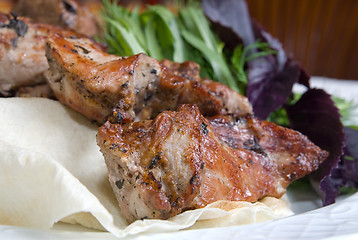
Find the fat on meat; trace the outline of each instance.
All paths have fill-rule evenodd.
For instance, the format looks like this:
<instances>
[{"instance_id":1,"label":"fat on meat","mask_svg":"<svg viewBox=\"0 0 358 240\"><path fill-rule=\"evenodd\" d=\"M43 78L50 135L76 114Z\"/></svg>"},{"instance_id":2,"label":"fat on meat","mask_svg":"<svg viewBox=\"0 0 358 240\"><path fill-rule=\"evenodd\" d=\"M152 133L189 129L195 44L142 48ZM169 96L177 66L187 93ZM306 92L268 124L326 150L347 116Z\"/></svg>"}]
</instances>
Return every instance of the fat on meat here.
<instances>
[{"instance_id":1,"label":"fat on meat","mask_svg":"<svg viewBox=\"0 0 358 240\"><path fill-rule=\"evenodd\" d=\"M153 218L166 219L187 210L201 208L217 200L242 201L254 202L266 196L281 197L285 192L288 185L294 180L302 177L317 169L320 163L326 159L328 153L316 146L300 133L265 121L259 121L250 115L242 116L227 116L219 115L204 119L196 105L181 105L177 111L166 111L161 113L153 120L142 121L122 124L107 122L98 129L97 142L104 156L109 174L109 179L123 215L129 223L139 219Z\"/></svg>"}]
</instances>

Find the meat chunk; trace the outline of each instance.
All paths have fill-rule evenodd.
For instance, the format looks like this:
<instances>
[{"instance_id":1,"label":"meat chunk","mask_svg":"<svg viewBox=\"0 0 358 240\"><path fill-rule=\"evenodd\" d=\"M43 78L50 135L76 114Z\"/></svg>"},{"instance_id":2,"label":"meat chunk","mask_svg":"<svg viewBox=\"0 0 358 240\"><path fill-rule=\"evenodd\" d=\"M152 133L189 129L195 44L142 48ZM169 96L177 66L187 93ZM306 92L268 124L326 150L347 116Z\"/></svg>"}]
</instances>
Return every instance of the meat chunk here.
<instances>
[{"instance_id":1,"label":"meat chunk","mask_svg":"<svg viewBox=\"0 0 358 240\"><path fill-rule=\"evenodd\" d=\"M123 214L129 222L139 219L150 218L156 218L165 219L189 209L201 208L217 200L240 200L254 202L266 196L281 197L292 180L300 178L316 169L321 162L327 157L327 153L316 146L300 133L264 121L260 121L250 116L235 118L219 116L207 119L202 116L195 105L182 105L178 111L167 111L160 114L153 120L120 124L106 123L100 127L97 136L97 142L104 156L109 173L109 179Z\"/></svg>"},{"instance_id":2,"label":"meat chunk","mask_svg":"<svg viewBox=\"0 0 358 240\"><path fill-rule=\"evenodd\" d=\"M20 87L25 86L31 86L45 83L46 81L43 76L43 72L48 69L48 63L45 54L44 46L48 36L52 32L57 32L65 36L74 36L79 35L72 31L64 30L60 28L42 24L33 23L28 19L6 14L0 13L0 95L9 96Z\"/></svg>"},{"instance_id":3,"label":"meat chunk","mask_svg":"<svg viewBox=\"0 0 358 240\"><path fill-rule=\"evenodd\" d=\"M320 163L328 156L327 152L321 150L300 133L294 130L283 127L267 121L261 121L249 115L243 116L228 115L222 116L218 115L213 117L207 118L213 128L214 134L220 139L222 143L233 149L245 149L256 153L266 157L277 165L278 170L282 176L284 176L286 181L292 181L300 178L315 170Z\"/></svg>"},{"instance_id":4,"label":"meat chunk","mask_svg":"<svg viewBox=\"0 0 358 240\"><path fill-rule=\"evenodd\" d=\"M84 115L90 119L101 123L117 109L128 114L133 118L134 116L134 108L141 106L146 96L152 94L158 81L158 74L161 72L159 62L143 54L139 54L126 58L108 54L104 52L91 40L87 38L64 38L56 34L50 36L46 46L46 54L50 68L45 74L46 77L57 98L61 101Z\"/></svg>"},{"instance_id":5,"label":"meat chunk","mask_svg":"<svg viewBox=\"0 0 358 240\"><path fill-rule=\"evenodd\" d=\"M94 36L99 30L99 24L97 21L95 16L86 5L80 1L72 0L30 0L32 1L24 0L19 0L14 7L13 11L22 16L28 17L32 19L36 22L60 26L69 28L87 36Z\"/></svg>"},{"instance_id":6,"label":"meat chunk","mask_svg":"<svg viewBox=\"0 0 358 240\"><path fill-rule=\"evenodd\" d=\"M49 37L46 49L46 54L50 67L46 74L51 87L60 101L70 106L92 120L102 123L110 116L119 112L124 112L132 118L139 120L151 119L164 110L174 110L181 104L196 104L205 116L228 113L243 114L251 113L251 106L246 98L222 84L209 80L201 80L198 74L200 69L197 64L190 62L174 64L169 61L160 63L144 54L140 54L129 57L120 57L108 54L91 45L92 41L85 38L67 38L54 34ZM124 115L120 115L121 120Z\"/></svg>"},{"instance_id":7,"label":"meat chunk","mask_svg":"<svg viewBox=\"0 0 358 240\"><path fill-rule=\"evenodd\" d=\"M136 105L135 114L136 112L136 120L152 119L157 116L160 112L167 110L173 110L182 104L196 104L204 116L211 116L219 114L235 113L236 114L244 115L252 112L252 108L247 98L239 94L223 84L207 79L201 79L199 75L200 69L199 65L193 62L188 61L183 63L175 63L168 60L161 61L162 70L158 73L159 79L156 85L156 90L146 95L146 98L141 103Z\"/></svg>"},{"instance_id":8,"label":"meat chunk","mask_svg":"<svg viewBox=\"0 0 358 240\"><path fill-rule=\"evenodd\" d=\"M200 70L200 66L193 62L175 63L168 60L165 60L160 62L163 68L160 85L160 90L151 102L152 109L159 109L159 111L152 110L151 118L155 117L158 113L164 110L174 110L181 104L196 104L204 116L213 116L219 114L226 114L231 113L244 115L252 112L252 108L247 98L234 91L227 86L209 79L201 79L199 75ZM165 102L166 106L161 105L159 104ZM171 96L167 96L169 92Z\"/></svg>"},{"instance_id":9,"label":"meat chunk","mask_svg":"<svg viewBox=\"0 0 358 240\"><path fill-rule=\"evenodd\" d=\"M196 81L200 81L200 77L199 72L200 74L200 68L199 64L196 63L191 61L186 61L182 63L179 63L171 61L167 59L165 59L160 62L160 64L172 73L173 75L181 77L189 80Z\"/></svg>"}]
</instances>

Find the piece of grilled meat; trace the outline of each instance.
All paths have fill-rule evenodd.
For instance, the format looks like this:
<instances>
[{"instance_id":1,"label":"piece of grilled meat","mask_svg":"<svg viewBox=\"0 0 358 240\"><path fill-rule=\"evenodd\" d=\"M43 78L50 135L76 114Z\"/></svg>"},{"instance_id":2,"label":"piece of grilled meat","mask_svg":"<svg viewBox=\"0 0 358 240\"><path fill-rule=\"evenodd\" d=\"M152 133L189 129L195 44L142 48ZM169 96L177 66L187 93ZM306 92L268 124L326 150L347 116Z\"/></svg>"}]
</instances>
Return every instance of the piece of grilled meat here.
<instances>
[{"instance_id":1,"label":"piece of grilled meat","mask_svg":"<svg viewBox=\"0 0 358 240\"><path fill-rule=\"evenodd\" d=\"M248 115L243 117L218 116L207 119L202 116L195 105L182 105L178 111L167 111L160 114L153 120L120 124L106 123L100 127L97 136L97 142L104 156L109 172L109 179L123 214L129 223L137 219L154 218L166 219L186 210L200 208L218 200L240 200L254 202L266 196L281 197L292 180L300 178L316 169L321 162L327 157L327 153L316 146L300 133L265 121L260 121Z\"/></svg>"},{"instance_id":2,"label":"piece of grilled meat","mask_svg":"<svg viewBox=\"0 0 358 240\"><path fill-rule=\"evenodd\" d=\"M164 110L172 110L176 108L181 104L196 104L204 116L213 116L219 114L235 113L236 114L246 114L252 112L252 108L247 98L230 89L227 85L222 84L209 79L201 79L199 75L200 70L200 66L196 63L189 61L181 63L176 63L168 60L164 60L160 62L164 69L161 79L160 88L161 90L156 97L156 98L168 101L169 99L166 93L171 93L171 99L174 99L174 102L170 108L165 109L165 108L152 114L152 119L160 112Z\"/></svg>"},{"instance_id":3,"label":"piece of grilled meat","mask_svg":"<svg viewBox=\"0 0 358 240\"><path fill-rule=\"evenodd\" d=\"M57 98L62 102L70 106L92 120L102 123L114 112L125 112L135 120L151 119L164 110L175 110L181 103L196 104L205 116L212 116L217 114L232 113L244 114L251 113L251 106L247 99L224 85L210 80L202 80L199 76L199 65L189 62L170 66L170 61L160 63L155 59L151 58L144 54L140 54L129 57L120 57L108 54L93 46L87 38L64 38L53 33L49 38L46 48L46 55L48 59L50 68L45 74ZM119 115L120 120L124 115Z\"/></svg>"},{"instance_id":4,"label":"piece of grilled meat","mask_svg":"<svg viewBox=\"0 0 358 240\"><path fill-rule=\"evenodd\" d=\"M15 95L14 93L19 88L25 86L32 86L46 83L46 80L43 76L43 72L48 69L48 63L45 54L44 46L48 36L52 32L57 32L65 36L77 36L78 34L73 31L65 30L61 28L43 24L34 23L28 19L11 15L0 13L0 95L5 96Z\"/></svg>"},{"instance_id":5,"label":"piece of grilled meat","mask_svg":"<svg viewBox=\"0 0 358 240\"><path fill-rule=\"evenodd\" d=\"M181 104L196 104L204 116L213 116L219 114L235 113L238 114L246 114L252 112L252 108L247 98L239 94L223 84L207 79L201 79L199 75L200 69L199 65L193 62L188 61L181 63L175 63L168 60L164 60L160 62L161 69L157 73L159 77L154 89L155 91L148 92L145 96L144 101L135 104L135 108L136 120L152 119L163 111L176 109Z\"/></svg>"},{"instance_id":6,"label":"piece of grilled meat","mask_svg":"<svg viewBox=\"0 0 358 240\"><path fill-rule=\"evenodd\" d=\"M150 96L155 89L154 85L158 83L158 74L160 74L161 68L158 61L149 57L144 54L140 54L125 58L105 53L93 43L93 41L87 38L64 38L56 34L50 36L46 46L46 54L50 68L45 74L46 77L57 98L63 103L68 105L90 119L102 123L116 110L128 113L131 119L135 117L134 112L135 104L140 107L148 94Z\"/></svg>"},{"instance_id":7,"label":"piece of grilled meat","mask_svg":"<svg viewBox=\"0 0 358 240\"><path fill-rule=\"evenodd\" d=\"M28 17L32 19L36 22L60 26L65 28L69 28L74 30L79 33L83 34L87 36L92 36L96 35L99 31L99 24L94 14L90 10L86 4L81 1L75 0L18 0L14 7L13 11L22 16Z\"/></svg>"}]
</instances>

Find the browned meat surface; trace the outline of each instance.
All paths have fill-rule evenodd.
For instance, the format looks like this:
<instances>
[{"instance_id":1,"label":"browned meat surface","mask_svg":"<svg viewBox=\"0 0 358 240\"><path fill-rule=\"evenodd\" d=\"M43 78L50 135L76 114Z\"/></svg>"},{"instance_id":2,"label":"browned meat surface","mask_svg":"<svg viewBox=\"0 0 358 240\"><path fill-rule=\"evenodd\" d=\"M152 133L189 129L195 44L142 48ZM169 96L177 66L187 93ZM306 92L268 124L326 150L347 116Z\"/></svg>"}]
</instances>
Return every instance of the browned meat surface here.
<instances>
[{"instance_id":1,"label":"browned meat surface","mask_svg":"<svg viewBox=\"0 0 358 240\"><path fill-rule=\"evenodd\" d=\"M300 178L316 169L321 162L327 157L327 153L316 146L300 133L264 121L260 121L249 116L239 118L218 116L207 119L202 116L195 105L183 105L176 111L167 111L160 114L153 120L144 121L125 124L114 124L107 122L98 129L97 142L104 156L109 172L109 179L118 201L123 214L129 222L139 219L150 218L158 218L165 219L186 210L204 207L208 204L218 200L241 200L254 202L265 196L281 197L285 192L287 187L293 179Z\"/></svg>"},{"instance_id":2,"label":"browned meat surface","mask_svg":"<svg viewBox=\"0 0 358 240\"><path fill-rule=\"evenodd\" d=\"M19 15L28 17L32 19L36 22L49 24L53 25L57 25L63 27L67 27L72 29L82 34L89 36L93 36L97 33L99 29L99 25L94 14L90 10L87 5L80 1L72 0L19 0L14 7L13 11Z\"/></svg>"},{"instance_id":3,"label":"browned meat surface","mask_svg":"<svg viewBox=\"0 0 358 240\"><path fill-rule=\"evenodd\" d=\"M285 128L268 121L261 121L251 116L239 116L228 115L224 116L216 116L207 118L213 128L214 133L224 144L233 149L244 149L255 152L266 157L271 161L275 162L279 171L287 180L292 181L302 177L315 170L319 163L328 156L326 152L321 150L300 133L291 129Z\"/></svg>"},{"instance_id":4,"label":"browned meat surface","mask_svg":"<svg viewBox=\"0 0 358 240\"><path fill-rule=\"evenodd\" d=\"M179 63L175 62L165 59L160 62L160 64L172 73L172 74L176 76L183 77L183 78L195 81L200 81L200 75L199 77L200 70L200 66L196 63L191 61L187 61L182 63Z\"/></svg>"},{"instance_id":5,"label":"browned meat surface","mask_svg":"<svg viewBox=\"0 0 358 240\"><path fill-rule=\"evenodd\" d=\"M163 68L160 84L159 86L160 90L153 98L149 100L147 104L151 106L152 112L150 118L154 117L163 110L172 110L176 108L181 104L196 104L204 116L211 116L221 114L233 113L242 115L247 114L252 112L252 108L247 98L239 94L223 84L207 79L201 79L199 75L200 69L199 65L193 62L175 63L165 59L161 64Z\"/></svg>"},{"instance_id":6,"label":"browned meat surface","mask_svg":"<svg viewBox=\"0 0 358 240\"><path fill-rule=\"evenodd\" d=\"M94 47L89 39L83 38L76 39L72 38L64 38L54 34L49 37L46 52L50 67L46 75L53 90L59 100L85 115L89 119L102 123L115 111L128 113L137 120L151 119L164 110L174 110L181 104L196 104L205 116L228 113L243 114L251 113L251 107L247 99L224 85L210 80L201 80L198 74L200 66L191 62L176 64L169 61L160 63L156 60L143 54L123 58L105 53L98 48Z\"/></svg>"},{"instance_id":7,"label":"browned meat surface","mask_svg":"<svg viewBox=\"0 0 358 240\"><path fill-rule=\"evenodd\" d=\"M175 63L165 59L161 64L162 68L159 74L159 81L156 85L157 89L150 94L147 94L143 102L135 108L136 116L136 120L151 119L155 117L161 112L167 110L174 110L181 104L196 104L204 116L211 116L221 114L233 113L242 115L247 114L252 112L252 108L247 98L239 94L223 84L207 79L201 79L199 75L200 68L199 65L193 62Z\"/></svg>"},{"instance_id":8,"label":"browned meat surface","mask_svg":"<svg viewBox=\"0 0 358 240\"><path fill-rule=\"evenodd\" d=\"M58 32L66 36L71 36L76 35L76 32L64 30L58 27L53 27L48 25L32 23L29 19L11 16L0 13L0 95L7 96L11 95L11 92L15 92L19 87L26 86L31 86L47 82L43 76L43 72L48 68L48 63L45 55L44 46L48 36L52 32Z\"/></svg>"},{"instance_id":9,"label":"browned meat surface","mask_svg":"<svg viewBox=\"0 0 358 240\"><path fill-rule=\"evenodd\" d=\"M143 54L140 54L125 58L120 57L108 54L100 50L93 41L87 38L64 38L56 34L52 34L46 46L46 55L48 59L50 68L45 74L52 89L58 99L84 115L90 119L101 123L111 115L113 110L120 109L118 110L127 112L133 119L134 115L133 109L135 105L142 106L144 99L154 91L160 71L160 67L159 62Z\"/></svg>"}]
</instances>

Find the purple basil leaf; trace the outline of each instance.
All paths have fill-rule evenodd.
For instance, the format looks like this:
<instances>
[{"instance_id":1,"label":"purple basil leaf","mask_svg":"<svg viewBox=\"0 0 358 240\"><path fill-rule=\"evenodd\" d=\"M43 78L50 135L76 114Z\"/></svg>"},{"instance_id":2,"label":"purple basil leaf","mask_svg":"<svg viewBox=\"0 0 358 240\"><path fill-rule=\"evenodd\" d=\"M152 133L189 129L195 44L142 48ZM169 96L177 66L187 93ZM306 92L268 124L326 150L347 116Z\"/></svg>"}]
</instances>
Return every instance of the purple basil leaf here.
<instances>
[{"instance_id":1,"label":"purple basil leaf","mask_svg":"<svg viewBox=\"0 0 358 240\"><path fill-rule=\"evenodd\" d=\"M256 38L261 40L261 41L269 43L270 47L277 51L276 55L272 55L265 57L255 59L249 62L248 76L247 95L248 98L253 107L254 114L259 118L265 119L274 111L281 107L292 93L292 86L301 79L304 83L308 75L301 68L299 64L293 60L287 57L281 43L264 30L256 21L253 24Z\"/></svg>"},{"instance_id":2,"label":"purple basil leaf","mask_svg":"<svg viewBox=\"0 0 358 240\"><path fill-rule=\"evenodd\" d=\"M255 116L262 119L266 119L270 114L270 113L279 108L285 103L287 99L292 93L292 85L298 80L300 72L298 64L291 60L287 60L281 71L277 70L278 65L276 59L272 56L267 57L258 59L250 62L249 65L248 76L249 80L247 88L247 95L250 102L252 104Z\"/></svg>"},{"instance_id":3,"label":"purple basil leaf","mask_svg":"<svg viewBox=\"0 0 358 240\"><path fill-rule=\"evenodd\" d=\"M353 158L351 159L347 158L346 157L345 162L356 165L355 166L355 170L358 166L358 130L349 127L345 127L344 130L346 137L345 156ZM348 177L349 177L357 183L358 183L358 174L354 174L354 176L349 175Z\"/></svg>"},{"instance_id":4,"label":"purple basil leaf","mask_svg":"<svg viewBox=\"0 0 358 240\"><path fill-rule=\"evenodd\" d=\"M269 43L270 47L276 50L277 51L278 67L279 70L283 70L287 61L291 61L294 59L290 58L287 59L287 58L286 54L283 48L281 43L276 39L272 37L269 33L267 33L264 29L257 21L253 21L253 25L255 37L256 39L260 39L262 42L266 42ZM308 88L310 88L310 86L309 81L310 77L307 73L301 66L297 66L300 70L299 78L298 79L298 83L302 84Z\"/></svg>"},{"instance_id":5,"label":"purple basil leaf","mask_svg":"<svg viewBox=\"0 0 358 240\"><path fill-rule=\"evenodd\" d=\"M298 83L303 85L307 87L309 90L310 86L310 82L309 81L310 77L307 73L303 68L300 68L300 73L298 81Z\"/></svg>"},{"instance_id":6,"label":"purple basil leaf","mask_svg":"<svg viewBox=\"0 0 358 240\"><path fill-rule=\"evenodd\" d=\"M298 81L303 82L308 86L308 75L300 68L299 64L292 60L287 58L286 54L282 47L281 43L264 30L258 23L252 21L245 0L202 0L202 6L206 15L214 25L213 26L225 44L232 48L243 42L245 47L252 44L258 39L269 44L271 48L276 50L277 54L258 58L250 61L248 65L248 81L246 94L249 100L252 105L255 116L262 119L266 119L271 113L281 107L292 93L293 84ZM259 50L253 49L251 54Z\"/></svg>"},{"instance_id":7,"label":"purple basil leaf","mask_svg":"<svg viewBox=\"0 0 358 240\"><path fill-rule=\"evenodd\" d=\"M310 175L311 183L322 198L324 205L333 203L335 198L339 193L334 186L336 183L332 177L333 171L338 165L339 160L343 153L344 141L345 139L343 130L343 126L340 120L340 115L329 95L324 90L318 89L309 89L295 105L286 107L287 114L292 128L297 130L306 135L310 140L323 149L330 153L329 157L320 165L319 169Z\"/></svg>"},{"instance_id":8,"label":"purple basil leaf","mask_svg":"<svg viewBox=\"0 0 358 240\"><path fill-rule=\"evenodd\" d=\"M340 194L340 190L342 187L353 188L357 189L358 187L358 130L352 129L354 128L344 127L344 132L346 139L344 150L344 153L339 162L336 168L332 169L330 177L326 177L320 184L322 189L326 194L326 198L325 205L330 204L335 202L336 197Z\"/></svg>"},{"instance_id":9,"label":"purple basil leaf","mask_svg":"<svg viewBox=\"0 0 358 240\"><path fill-rule=\"evenodd\" d=\"M241 39L245 46L251 44L255 42L255 38L249 13L246 1L242 0L202 0L202 7L205 14L212 23L216 24L216 27L222 30L227 31L231 31L230 38L227 38L228 42L232 36L236 35L236 41ZM225 36L223 33L221 37ZM235 44L238 45L239 41ZM221 40L225 41L225 38Z\"/></svg>"},{"instance_id":10,"label":"purple basil leaf","mask_svg":"<svg viewBox=\"0 0 358 240\"><path fill-rule=\"evenodd\" d=\"M311 184L316 191L321 197L323 202L323 206L329 205L335 203L335 201L339 194L339 188L341 185L341 183L335 180L333 177L335 171L332 168L332 171L331 175L324 178L320 182L315 179L311 178L310 179Z\"/></svg>"},{"instance_id":11,"label":"purple basil leaf","mask_svg":"<svg viewBox=\"0 0 358 240\"><path fill-rule=\"evenodd\" d=\"M344 154L336 169L334 169L334 176L332 173L332 179L336 182L337 188L342 187L354 188L358 188L358 134L358 130L348 127L344 127L344 131L346 139L344 150Z\"/></svg>"},{"instance_id":12,"label":"purple basil leaf","mask_svg":"<svg viewBox=\"0 0 358 240\"><path fill-rule=\"evenodd\" d=\"M276 50L277 51L276 55L277 61L277 68L279 71L283 70L285 64L287 60L287 57L285 52L281 44L278 39L276 39L273 37L267 32L264 29L257 21L253 21L253 27L255 38L256 39L260 40L262 42L267 42L270 46L271 48Z\"/></svg>"}]
</instances>

